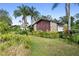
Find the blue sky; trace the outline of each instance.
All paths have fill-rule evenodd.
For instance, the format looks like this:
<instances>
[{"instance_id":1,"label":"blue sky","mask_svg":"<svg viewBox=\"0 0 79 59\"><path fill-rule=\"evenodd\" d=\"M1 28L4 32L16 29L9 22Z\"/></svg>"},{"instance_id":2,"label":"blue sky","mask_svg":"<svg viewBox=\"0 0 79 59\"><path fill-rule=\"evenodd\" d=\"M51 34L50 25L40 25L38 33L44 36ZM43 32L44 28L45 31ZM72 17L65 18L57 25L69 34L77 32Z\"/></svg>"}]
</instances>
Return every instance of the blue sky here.
<instances>
[{"instance_id":1,"label":"blue sky","mask_svg":"<svg viewBox=\"0 0 79 59\"><path fill-rule=\"evenodd\" d=\"M60 3L58 7L53 10L51 9L53 4L54 3L28 3L24 4L27 5L31 7L32 6L34 6L41 14L42 15L50 15L54 18L58 18L57 19L61 16L64 16L65 14L65 4L61 3ZM7 10L12 18L13 24L18 24L16 25L20 24L19 21L20 19L21 21L21 17L19 17L15 19L13 15L13 11L18 8L16 7L19 6L23 4L24 3L6 3L8 4L4 3L5 4L1 3L3 4L0 3L0 9L3 9ZM73 16L77 13L79 13L79 6L72 4L71 5L71 16ZM30 22L30 17L27 17L29 24Z\"/></svg>"}]
</instances>

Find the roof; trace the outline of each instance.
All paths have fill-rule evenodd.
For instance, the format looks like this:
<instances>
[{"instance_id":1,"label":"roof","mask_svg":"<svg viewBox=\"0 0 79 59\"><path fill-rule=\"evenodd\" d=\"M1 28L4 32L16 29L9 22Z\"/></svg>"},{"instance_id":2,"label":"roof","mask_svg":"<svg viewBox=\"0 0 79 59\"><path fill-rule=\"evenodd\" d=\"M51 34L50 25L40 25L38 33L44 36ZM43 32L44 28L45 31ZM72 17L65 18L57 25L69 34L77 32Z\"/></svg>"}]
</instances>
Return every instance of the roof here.
<instances>
[{"instance_id":1,"label":"roof","mask_svg":"<svg viewBox=\"0 0 79 59\"><path fill-rule=\"evenodd\" d=\"M41 17L41 19L33 23L32 26L42 20L46 21L51 22L57 23L59 25L63 25L63 24L52 21L54 20L42 19Z\"/></svg>"},{"instance_id":2,"label":"roof","mask_svg":"<svg viewBox=\"0 0 79 59\"><path fill-rule=\"evenodd\" d=\"M41 19L37 21L32 24L33 25L37 23L42 20L50 22L54 22L51 20L45 19Z\"/></svg>"}]
</instances>

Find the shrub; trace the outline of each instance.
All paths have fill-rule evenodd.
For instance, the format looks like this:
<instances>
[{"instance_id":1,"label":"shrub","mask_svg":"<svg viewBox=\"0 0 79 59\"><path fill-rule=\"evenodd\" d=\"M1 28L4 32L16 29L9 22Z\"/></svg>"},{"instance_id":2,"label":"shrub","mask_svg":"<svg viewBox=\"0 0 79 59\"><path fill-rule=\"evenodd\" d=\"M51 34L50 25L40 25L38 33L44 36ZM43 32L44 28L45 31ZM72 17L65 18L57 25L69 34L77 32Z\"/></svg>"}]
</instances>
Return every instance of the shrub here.
<instances>
[{"instance_id":1,"label":"shrub","mask_svg":"<svg viewBox=\"0 0 79 59\"><path fill-rule=\"evenodd\" d=\"M0 22L0 33L2 34L3 33L7 33L9 29L9 25L5 22Z\"/></svg>"},{"instance_id":2,"label":"shrub","mask_svg":"<svg viewBox=\"0 0 79 59\"><path fill-rule=\"evenodd\" d=\"M59 37L65 39L71 40L72 38L72 32L71 34L63 32L59 32Z\"/></svg>"},{"instance_id":3,"label":"shrub","mask_svg":"<svg viewBox=\"0 0 79 59\"><path fill-rule=\"evenodd\" d=\"M59 38L59 33L55 32L45 32L37 31L33 31L32 34L33 35L46 38Z\"/></svg>"},{"instance_id":4,"label":"shrub","mask_svg":"<svg viewBox=\"0 0 79 59\"><path fill-rule=\"evenodd\" d=\"M12 26L10 26L10 32L20 33L19 32L21 31L20 26L16 25Z\"/></svg>"},{"instance_id":5,"label":"shrub","mask_svg":"<svg viewBox=\"0 0 79 59\"><path fill-rule=\"evenodd\" d=\"M59 37L62 38L63 38L64 34L63 32L59 32Z\"/></svg>"},{"instance_id":6,"label":"shrub","mask_svg":"<svg viewBox=\"0 0 79 59\"><path fill-rule=\"evenodd\" d=\"M22 30L17 33L19 34L28 34L27 31L28 30Z\"/></svg>"},{"instance_id":7,"label":"shrub","mask_svg":"<svg viewBox=\"0 0 79 59\"><path fill-rule=\"evenodd\" d=\"M72 39L72 41L79 44L79 34L73 34Z\"/></svg>"},{"instance_id":8,"label":"shrub","mask_svg":"<svg viewBox=\"0 0 79 59\"><path fill-rule=\"evenodd\" d=\"M61 38L66 39L70 42L74 42L79 44L79 33L66 34L67 33L61 32L59 34L60 39Z\"/></svg>"},{"instance_id":9,"label":"shrub","mask_svg":"<svg viewBox=\"0 0 79 59\"><path fill-rule=\"evenodd\" d=\"M2 39L6 41L13 40L14 40L18 41L27 39L28 41L28 36L24 35L17 34L13 33L6 33L8 34L3 34L0 36L1 38Z\"/></svg>"},{"instance_id":10,"label":"shrub","mask_svg":"<svg viewBox=\"0 0 79 59\"><path fill-rule=\"evenodd\" d=\"M24 44L25 46L30 48L30 42L31 44L29 37L25 35L23 35L12 33L6 33L8 34L4 34L0 36L0 40L3 40L4 42L0 44L0 48L3 49L4 49L10 46L15 45Z\"/></svg>"}]
</instances>

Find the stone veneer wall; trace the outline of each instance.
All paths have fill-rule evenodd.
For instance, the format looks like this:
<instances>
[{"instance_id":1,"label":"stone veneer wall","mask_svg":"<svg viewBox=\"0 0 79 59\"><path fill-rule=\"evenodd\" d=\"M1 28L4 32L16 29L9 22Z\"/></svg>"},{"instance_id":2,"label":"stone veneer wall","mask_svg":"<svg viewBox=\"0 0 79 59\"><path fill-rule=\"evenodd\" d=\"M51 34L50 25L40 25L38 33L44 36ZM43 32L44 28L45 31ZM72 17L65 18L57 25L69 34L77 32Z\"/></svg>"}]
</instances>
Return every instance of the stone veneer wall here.
<instances>
[{"instance_id":1,"label":"stone veneer wall","mask_svg":"<svg viewBox=\"0 0 79 59\"><path fill-rule=\"evenodd\" d=\"M58 30L57 31L58 27L57 24L53 22L50 22L50 31L53 32L57 32Z\"/></svg>"}]
</instances>

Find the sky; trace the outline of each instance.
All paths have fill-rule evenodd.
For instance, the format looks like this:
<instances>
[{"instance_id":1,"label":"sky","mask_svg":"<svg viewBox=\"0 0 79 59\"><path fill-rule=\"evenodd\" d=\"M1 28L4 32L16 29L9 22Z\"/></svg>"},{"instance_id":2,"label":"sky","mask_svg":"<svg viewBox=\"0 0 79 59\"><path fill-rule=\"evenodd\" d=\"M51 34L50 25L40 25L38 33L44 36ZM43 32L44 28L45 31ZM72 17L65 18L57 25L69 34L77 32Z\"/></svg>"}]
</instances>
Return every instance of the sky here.
<instances>
[{"instance_id":1,"label":"sky","mask_svg":"<svg viewBox=\"0 0 79 59\"><path fill-rule=\"evenodd\" d=\"M38 11L39 11L41 15L46 15L44 16L49 15L53 16L51 17L53 18L57 18L57 19L62 16L65 16L65 4L63 3L61 3L57 6L59 7L56 7L53 11L52 9L53 3L24 3L25 6L26 5L30 7L32 6L36 8L37 10ZM19 25L20 24L19 21L20 20L23 18L19 17L15 19L14 15L13 14L14 10L17 9L17 6L21 6L23 3L0 3L0 9L3 9L8 11L10 16L11 16L13 24L14 25ZM71 13L71 16L73 16L77 13L79 13L79 6L74 4L71 4L71 11L70 9ZM27 17L27 20L30 25L30 21L31 21L30 17Z\"/></svg>"}]
</instances>

